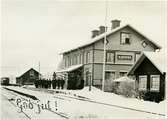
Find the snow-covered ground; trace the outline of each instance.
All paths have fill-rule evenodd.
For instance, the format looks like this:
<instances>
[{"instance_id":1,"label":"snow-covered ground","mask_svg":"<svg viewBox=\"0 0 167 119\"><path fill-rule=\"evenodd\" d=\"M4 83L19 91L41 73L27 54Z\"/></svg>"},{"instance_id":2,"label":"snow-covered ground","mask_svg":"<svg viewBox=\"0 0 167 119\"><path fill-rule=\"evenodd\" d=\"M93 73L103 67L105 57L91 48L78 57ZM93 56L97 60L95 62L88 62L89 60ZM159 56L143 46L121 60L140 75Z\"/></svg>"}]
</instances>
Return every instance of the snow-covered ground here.
<instances>
[{"instance_id":1,"label":"snow-covered ground","mask_svg":"<svg viewBox=\"0 0 167 119\"><path fill-rule=\"evenodd\" d=\"M72 94L74 94L89 98L97 101L109 104L118 105L124 107L126 107L140 110L152 112L156 113L165 114L166 112L166 100L159 103L155 103L155 102L141 100L134 98L127 98L120 95L114 94L115 93L104 92L99 89L98 89L94 87L93 86L91 91L89 91L89 87L86 87L82 90L67 91L70 92Z\"/></svg>"},{"instance_id":2,"label":"snow-covered ground","mask_svg":"<svg viewBox=\"0 0 167 119\"><path fill-rule=\"evenodd\" d=\"M86 97L85 99L97 102L124 107L144 111L161 114L165 114L165 107L166 101L160 102L162 103L157 103L146 101L140 100L133 98L126 98L122 96L111 93L104 92L94 87L93 86L91 91L89 91L89 87L85 87L84 89L80 90L55 90L63 93L57 93L53 94L47 93L43 91L33 91L25 88L19 87L10 86L8 88L16 90L24 93L33 95L37 97L40 101L40 104L45 104L49 99L51 108L54 112L57 107L57 113L62 113L67 116L71 119L95 119L93 118L100 119L126 119L124 118L131 119L129 118L138 119L152 119L159 118L157 119L166 118L163 116L161 116L149 113L145 113L117 107L113 106L109 106L96 103L92 103L88 101L83 101L69 98L68 96L73 97L75 98L79 96ZM55 104L56 102L56 106L55 108ZM49 89L52 90L54 89Z\"/></svg>"}]
</instances>

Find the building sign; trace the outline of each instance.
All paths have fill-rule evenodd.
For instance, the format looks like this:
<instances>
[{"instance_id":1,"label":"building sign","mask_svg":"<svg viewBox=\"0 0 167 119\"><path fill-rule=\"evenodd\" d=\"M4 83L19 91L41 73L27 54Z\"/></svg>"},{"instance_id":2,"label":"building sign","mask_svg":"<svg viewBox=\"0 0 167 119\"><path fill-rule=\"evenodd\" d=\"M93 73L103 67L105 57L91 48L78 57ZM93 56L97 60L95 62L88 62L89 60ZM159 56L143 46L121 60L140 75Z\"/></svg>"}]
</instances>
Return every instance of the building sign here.
<instances>
[{"instance_id":1,"label":"building sign","mask_svg":"<svg viewBox=\"0 0 167 119\"><path fill-rule=\"evenodd\" d=\"M130 55L117 55L117 59L120 60L132 60L132 56Z\"/></svg>"}]
</instances>

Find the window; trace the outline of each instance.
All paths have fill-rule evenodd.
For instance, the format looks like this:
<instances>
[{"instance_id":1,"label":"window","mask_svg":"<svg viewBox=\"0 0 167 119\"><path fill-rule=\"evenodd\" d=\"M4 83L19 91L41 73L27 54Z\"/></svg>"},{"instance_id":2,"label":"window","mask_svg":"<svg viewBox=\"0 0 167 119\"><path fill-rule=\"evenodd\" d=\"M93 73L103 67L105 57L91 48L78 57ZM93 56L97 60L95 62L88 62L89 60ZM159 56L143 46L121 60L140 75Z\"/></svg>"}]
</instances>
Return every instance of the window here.
<instances>
[{"instance_id":1,"label":"window","mask_svg":"<svg viewBox=\"0 0 167 119\"><path fill-rule=\"evenodd\" d=\"M68 57L65 57L65 67L68 67Z\"/></svg>"},{"instance_id":2,"label":"window","mask_svg":"<svg viewBox=\"0 0 167 119\"><path fill-rule=\"evenodd\" d=\"M72 65L70 64L71 62L71 60L69 56L68 57L68 66Z\"/></svg>"},{"instance_id":3,"label":"window","mask_svg":"<svg viewBox=\"0 0 167 119\"><path fill-rule=\"evenodd\" d=\"M83 63L82 62L82 54L80 54L79 57L79 64Z\"/></svg>"},{"instance_id":4,"label":"window","mask_svg":"<svg viewBox=\"0 0 167 119\"><path fill-rule=\"evenodd\" d=\"M127 74L127 72L121 72L119 73L120 77L126 76Z\"/></svg>"},{"instance_id":5,"label":"window","mask_svg":"<svg viewBox=\"0 0 167 119\"><path fill-rule=\"evenodd\" d=\"M106 62L114 63L114 53L111 52L107 52L106 55Z\"/></svg>"},{"instance_id":6,"label":"window","mask_svg":"<svg viewBox=\"0 0 167 119\"><path fill-rule=\"evenodd\" d=\"M90 63L90 52L87 52L86 57L86 63Z\"/></svg>"},{"instance_id":7,"label":"window","mask_svg":"<svg viewBox=\"0 0 167 119\"><path fill-rule=\"evenodd\" d=\"M121 44L130 44L130 33L123 33L122 31L121 36Z\"/></svg>"},{"instance_id":8,"label":"window","mask_svg":"<svg viewBox=\"0 0 167 119\"><path fill-rule=\"evenodd\" d=\"M77 55L74 55L73 58L73 65L76 65L77 63Z\"/></svg>"},{"instance_id":9,"label":"window","mask_svg":"<svg viewBox=\"0 0 167 119\"><path fill-rule=\"evenodd\" d=\"M136 53L136 56L135 61L139 61L138 60L141 55L141 54Z\"/></svg>"},{"instance_id":10,"label":"window","mask_svg":"<svg viewBox=\"0 0 167 119\"><path fill-rule=\"evenodd\" d=\"M144 41L142 42L142 46L145 48L147 45L148 44Z\"/></svg>"},{"instance_id":11,"label":"window","mask_svg":"<svg viewBox=\"0 0 167 119\"><path fill-rule=\"evenodd\" d=\"M159 91L160 81L160 76L158 75L151 75L150 78L150 90L155 91Z\"/></svg>"},{"instance_id":12,"label":"window","mask_svg":"<svg viewBox=\"0 0 167 119\"><path fill-rule=\"evenodd\" d=\"M30 76L34 76L34 71L32 69L30 72Z\"/></svg>"},{"instance_id":13,"label":"window","mask_svg":"<svg viewBox=\"0 0 167 119\"><path fill-rule=\"evenodd\" d=\"M72 65L72 61L73 61L71 56L70 59L70 67Z\"/></svg>"},{"instance_id":14,"label":"window","mask_svg":"<svg viewBox=\"0 0 167 119\"><path fill-rule=\"evenodd\" d=\"M114 80L115 78L115 72L107 71L105 73L105 80Z\"/></svg>"},{"instance_id":15,"label":"window","mask_svg":"<svg viewBox=\"0 0 167 119\"><path fill-rule=\"evenodd\" d=\"M146 90L147 86L147 76L145 75L141 75L143 76L139 76L139 90Z\"/></svg>"},{"instance_id":16,"label":"window","mask_svg":"<svg viewBox=\"0 0 167 119\"><path fill-rule=\"evenodd\" d=\"M80 57L81 56L77 55L77 64L80 64Z\"/></svg>"}]
</instances>

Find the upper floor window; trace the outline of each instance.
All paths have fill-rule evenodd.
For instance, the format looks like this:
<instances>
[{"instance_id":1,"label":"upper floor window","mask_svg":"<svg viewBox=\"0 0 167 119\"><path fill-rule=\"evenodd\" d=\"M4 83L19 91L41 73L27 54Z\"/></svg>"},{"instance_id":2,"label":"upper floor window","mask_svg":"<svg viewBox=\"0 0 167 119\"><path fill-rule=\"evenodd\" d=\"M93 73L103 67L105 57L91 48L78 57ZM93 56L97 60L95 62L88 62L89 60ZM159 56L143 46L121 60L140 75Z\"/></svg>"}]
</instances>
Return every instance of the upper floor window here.
<instances>
[{"instance_id":1,"label":"upper floor window","mask_svg":"<svg viewBox=\"0 0 167 119\"><path fill-rule=\"evenodd\" d=\"M143 40L142 45L144 48L148 45L145 41L144 42Z\"/></svg>"},{"instance_id":2,"label":"upper floor window","mask_svg":"<svg viewBox=\"0 0 167 119\"><path fill-rule=\"evenodd\" d=\"M135 56L135 61L139 61L138 60L141 55L142 54L136 53Z\"/></svg>"},{"instance_id":3,"label":"upper floor window","mask_svg":"<svg viewBox=\"0 0 167 119\"><path fill-rule=\"evenodd\" d=\"M68 57L65 57L65 67L68 67Z\"/></svg>"},{"instance_id":4,"label":"upper floor window","mask_svg":"<svg viewBox=\"0 0 167 119\"><path fill-rule=\"evenodd\" d=\"M70 67L72 65L73 61L72 57L70 57Z\"/></svg>"},{"instance_id":5,"label":"upper floor window","mask_svg":"<svg viewBox=\"0 0 167 119\"><path fill-rule=\"evenodd\" d=\"M159 91L160 83L160 75L151 75L150 78L150 90L155 91Z\"/></svg>"},{"instance_id":6,"label":"upper floor window","mask_svg":"<svg viewBox=\"0 0 167 119\"><path fill-rule=\"evenodd\" d=\"M76 65L77 63L77 55L74 55L73 60L73 65Z\"/></svg>"},{"instance_id":7,"label":"upper floor window","mask_svg":"<svg viewBox=\"0 0 167 119\"><path fill-rule=\"evenodd\" d=\"M66 58L68 59L67 63L68 61L68 66L72 65L70 64L71 62L71 60L69 56Z\"/></svg>"},{"instance_id":8,"label":"upper floor window","mask_svg":"<svg viewBox=\"0 0 167 119\"><path fill-rule=\"evenodd\" d=\"M123 32L121 33L121 37L120 41L121 39L120 43L123 44L130 44L130 35L132 34Z\"/></svg>"},{"instance_id":9,"label":"upper floor window","mask_svg":"<svg viewBox=\"0 0 167 119\"><path fill-rule=\"evenodd\" d=\"M90 52L87 52L86 57L86 63L90 63Z\"/></svg>"},{"instance_id":10,"label":"upper floor window","mask_svg":"<svg viewBox=\"0 0 167 119\"><path fill-rule=\"evenodd\" d=\"M139 90L146 90L147 88L147 75L140 75L139 78Z\"/></svg>"},{"instance_id":11,"label":"upper floor window","mask_svg":"<svg viewBox=\"0 0 167 119\"><path fill-rule=\"evenodd\" d=\"M83 63L82 62L82 54L80 54L79 57L79 64Z\"/></svg>"},{"instance_id":12,"label":"upper floor window","mask_svg":"<svg viewBox=\"0 0 167 119\"><path fill-rule=\"evenodd\" d=\"M106 55L106 62L114 63L114 53L111 52L107 52Z\"/></svg>"}]
</instances>

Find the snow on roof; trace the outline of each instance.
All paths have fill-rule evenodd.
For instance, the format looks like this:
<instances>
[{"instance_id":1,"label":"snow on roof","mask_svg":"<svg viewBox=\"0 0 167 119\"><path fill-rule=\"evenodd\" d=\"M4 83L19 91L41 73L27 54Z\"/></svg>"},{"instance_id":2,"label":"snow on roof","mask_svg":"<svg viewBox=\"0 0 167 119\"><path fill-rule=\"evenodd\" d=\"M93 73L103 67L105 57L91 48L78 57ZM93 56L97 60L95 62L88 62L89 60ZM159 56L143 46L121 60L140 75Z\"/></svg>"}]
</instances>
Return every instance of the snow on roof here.
<instances>
[{"instance_id":1,"label":"snow on roof","mask_svg":"<svg viewBox=\"0 0 167 119\"><path fill-rule=\"evenodd\" d=\"M77 49L90 45L93 43L94 43L102 39L102 37L103 39L106 34L107 36L112 34L123 28L128 26L129 27L131 28L140 34L144 37L152 44L158 49L161 49L161 46L160 46L151 40L147 37L145 37L147 36L135 29L135 28L128 24L124 25L123 25L114 29L110 31L107 31L107 32L95 37L96 38L91 39L87 42L84 44L77 47L73 48L69 50L64 51L61 53L59 54L63 54Z\"/></svg>"},{"instance_id":2,"label":"snow on roof","mask_svg":"<svg viewBox=\"0 0 167 119\"><path fill-rule=\"evenodd\" d=\"M59 70L55 73L68 72L69 72L77 69L83 66L82 64L77 64L79 65L74 65L67 68L65 69Z\"/></svg>"},{"instance_id":3,"label":"snow on roof","mask_svg":"<svg viewBox=\"0 0 167 119\"><path fill-rule=\"evenodd\" d=\"M115 82L133 82L135 81L126 76L124 76L119 78L118 78L113 81Z\"/></svg>"},{"instance_id":4,"label":"snow on roof","mask_svg":"<svg viewBox=\"0 0 167 119\"><path fill-rule=\"evenodd\" d=\"M20 77L31 69L32 69L38 72L39 71L34 68L25 68L27 69L22 69L22 71L17 73L17 76L15 77Z\"/></svg>"},{"instance_id":5,"label":"snow on roof","mask_svg":"<svg viewBox=\"0 0 167 119\"><path fill-rule=\"evenodd\" d=\"M155 67L163 74L165 72L167 72L167 68L166 63L167 63L166 58L166 53L164 51L161 51L157 52L143 52L143 53L138 60L132 67L128 74L133 74L134 70L139 66L146 56L149 60L150 60Z\"/></svg>"},{"instance_id":6,"label":"snow on roof","mask_svg":"<svg viewBox=\"0 0 167 119\"><path fill-rule=\"evenodd\" d=\"M145 54L146 56L153 64L153 65L157 67L161 73L163 73L167 71L167 67L166 69L167 65L166 67L167 60L166 62L166 56L165 52L144 52L144 56Z\"/></svg>"}]
</instances>

